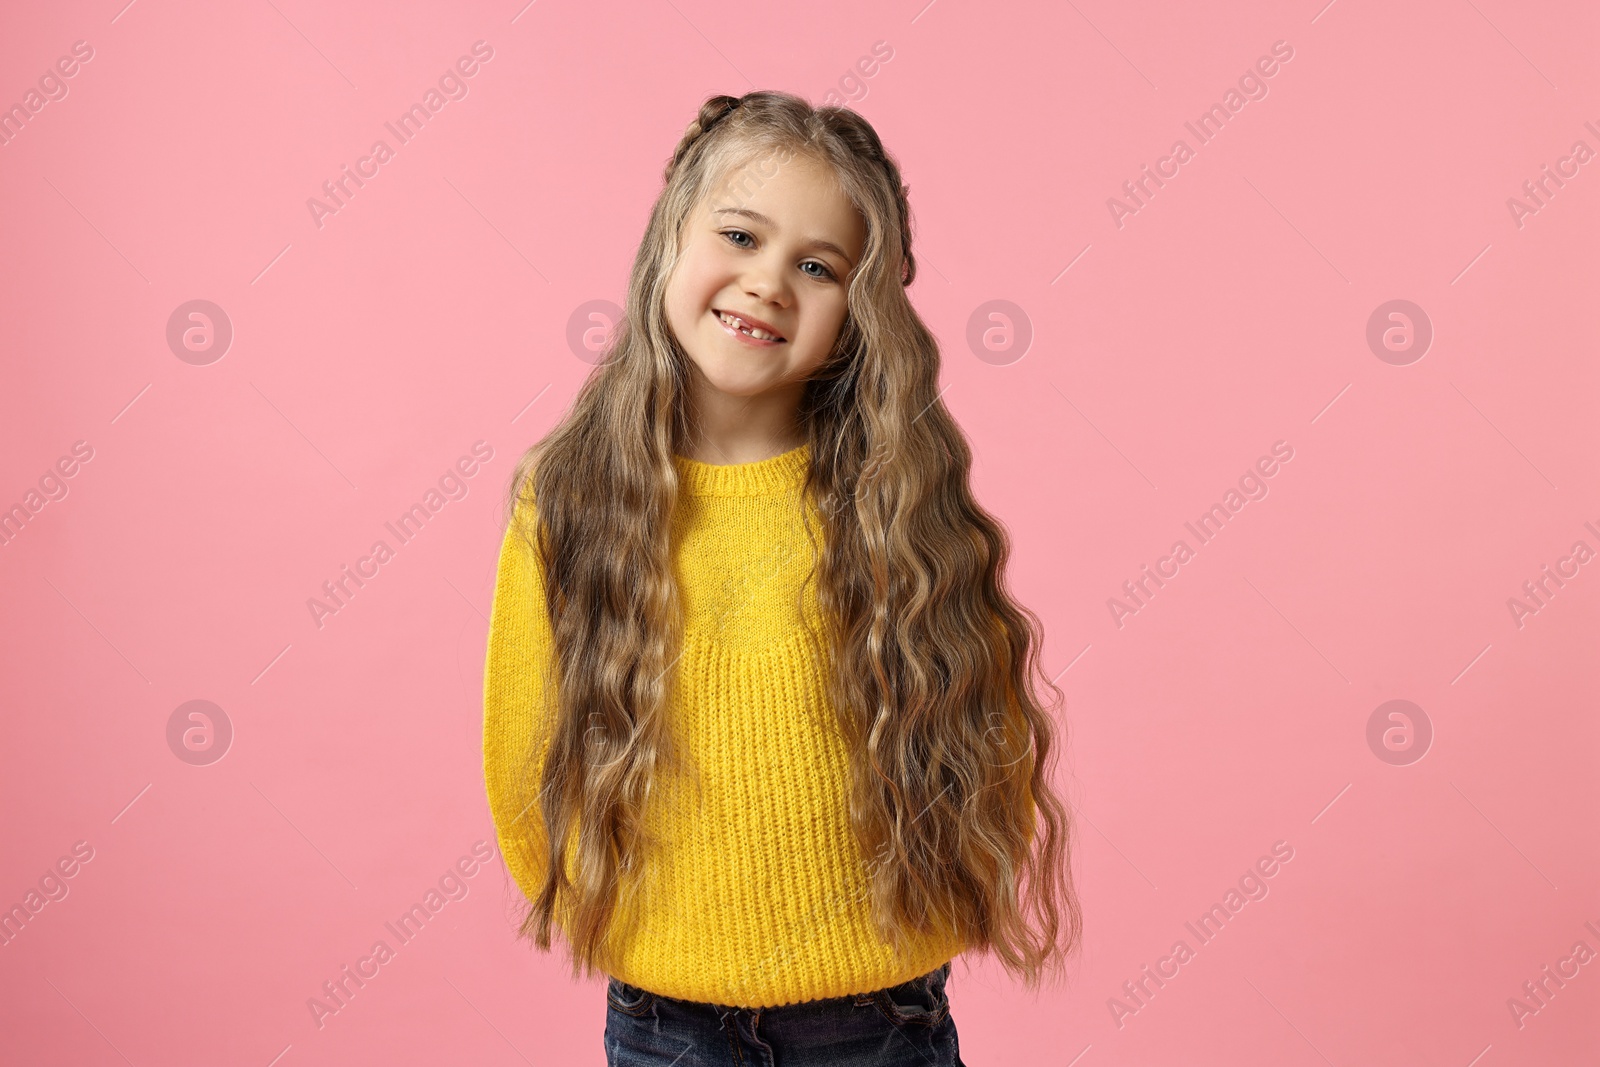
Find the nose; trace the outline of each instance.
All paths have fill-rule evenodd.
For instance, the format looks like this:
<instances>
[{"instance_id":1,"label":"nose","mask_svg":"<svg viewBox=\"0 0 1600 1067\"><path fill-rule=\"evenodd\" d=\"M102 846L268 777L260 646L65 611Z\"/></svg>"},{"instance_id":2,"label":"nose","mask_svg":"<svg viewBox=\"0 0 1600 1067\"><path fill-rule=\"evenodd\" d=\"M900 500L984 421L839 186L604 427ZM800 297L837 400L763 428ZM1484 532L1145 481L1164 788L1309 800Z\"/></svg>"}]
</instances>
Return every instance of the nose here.
<instances>
[{"instance_id":1,"label":"nose","mask_svg":"<svg viewBox=\"0 0 1600 1067\"><path fill-rule=\"evenodd\" d=\"M781 265L767 260L763 257L762 261L751 263L743 278L744 287L747 293L763 303L770 303L786 308L792 300L792 291Z\"/></svg>"}]
</instances>

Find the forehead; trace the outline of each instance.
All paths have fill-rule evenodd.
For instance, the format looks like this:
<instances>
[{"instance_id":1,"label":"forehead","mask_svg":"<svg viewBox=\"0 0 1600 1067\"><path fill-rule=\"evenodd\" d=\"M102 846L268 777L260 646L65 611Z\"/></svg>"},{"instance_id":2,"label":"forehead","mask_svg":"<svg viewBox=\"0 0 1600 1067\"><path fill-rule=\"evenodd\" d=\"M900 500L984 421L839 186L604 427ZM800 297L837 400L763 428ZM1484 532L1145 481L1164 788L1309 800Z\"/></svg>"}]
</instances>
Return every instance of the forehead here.
<instances>
[{"instance_id":1,"label":"forehead","mask_svg":"<svg viewBox=\"0 0 1600 1067\"><path fill-rule=\"evenodd\" d=\"M845 194L832 167L810 155L769 151L732 162L701 205L701 212L714 223L757 224L781 237L803 242L823 242L837 245L853 261L859 258L866 227L858 210Z\"/></svg>"}]
</instances>

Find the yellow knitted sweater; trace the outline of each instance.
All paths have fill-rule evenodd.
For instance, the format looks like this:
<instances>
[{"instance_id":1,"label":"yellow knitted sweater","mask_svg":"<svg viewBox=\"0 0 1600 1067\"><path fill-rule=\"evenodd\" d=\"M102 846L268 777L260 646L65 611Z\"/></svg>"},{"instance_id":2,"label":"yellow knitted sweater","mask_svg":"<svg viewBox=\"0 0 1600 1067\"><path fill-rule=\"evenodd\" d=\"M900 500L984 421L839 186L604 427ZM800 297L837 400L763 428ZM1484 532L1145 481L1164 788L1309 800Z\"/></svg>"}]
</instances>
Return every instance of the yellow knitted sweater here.
<instances>
[{"instance_id":1,"label":"yellow knitted sweater","mask_svg":"<svg viewBox=\"0 0 1600 1067\"><path fill-rule=\"evenodd\" d=\"M814 557L803 522L822 540L815 504L800 492L811 452L804 446L763 461L717 466L675 456L682 489L674 521L680 546L675 564L684 614L684 640L669 708L674 740L699 772L698 784L660 776L652 785L645 821L665 845L644 864L629 895L640 919L625 944L609 936L616 978L663 996L740 1007L771 1007L880 989L928 972L967 947L939 934L913 934L910 954L898 955L873 929L867 898L869 863L848 827L848 758L805 627L819 628L814 583L805 581ZM539 807L514 787L523 761L532 751L531 789L536 791L555 706L540 695L539 673L552 649L539 567L512 525L501 547L486 660L484 746L486 786L502 854L525 897L536 898L549 849Z\"/></svg>"}]
</instances>

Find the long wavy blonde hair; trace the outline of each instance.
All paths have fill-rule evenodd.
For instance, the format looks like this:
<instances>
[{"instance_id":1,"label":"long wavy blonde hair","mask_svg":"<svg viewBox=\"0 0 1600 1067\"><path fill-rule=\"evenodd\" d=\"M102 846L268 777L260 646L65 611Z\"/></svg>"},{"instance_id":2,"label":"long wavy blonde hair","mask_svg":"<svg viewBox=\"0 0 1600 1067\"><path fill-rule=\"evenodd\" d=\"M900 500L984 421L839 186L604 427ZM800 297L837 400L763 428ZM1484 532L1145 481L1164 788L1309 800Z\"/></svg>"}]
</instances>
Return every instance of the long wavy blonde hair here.
<instances>
[{"instance_id":1,"label":"long wavy blonde hair","mask_svg":"<svg viewBox=\"0 0 1600 1067\"><path fill-rule=\"evenodd\" d=\"M649 847L642 817L653 773L679 764L664 718L683 633L670 522L680 490L673 454L689 454L688 358L668 325L664 297L690 213L735 165L800 156L828 163L867 225L863 258L849 282L846 317L836 347L807 384L798 415L812 450L804 487L823 522L812 573L827 629L815 646L826 659L828 692L851 756L849 816L863 855L872 856L870 906L879 934L903 947L905 930L939 924L1034 986L1080 946L1081 914L1069 864L1073 821L1050 783L1057 729L1035 696L1032 678L1062 697L1038 667L1039 620L1002 588L1010 541L1002 526L977 504L968 484L972 453L939 396L940 348L905 293L916 276L907 193L898 166L867 121L846 107L819 107L784 92L708 99L675 148L632 268L624 318L563 419L519 459L505 504L509 522L526 501L539 517L522 535L541 563L553 643L547 683L557 678L557 710L536 795L548 843L576 841L573 880L564 868L565 847L547 849L543 885L518 931L548 951L559 893L575 976L606 969L606 940L627 872L640 868Z\"/></svg>"}]
</instances>

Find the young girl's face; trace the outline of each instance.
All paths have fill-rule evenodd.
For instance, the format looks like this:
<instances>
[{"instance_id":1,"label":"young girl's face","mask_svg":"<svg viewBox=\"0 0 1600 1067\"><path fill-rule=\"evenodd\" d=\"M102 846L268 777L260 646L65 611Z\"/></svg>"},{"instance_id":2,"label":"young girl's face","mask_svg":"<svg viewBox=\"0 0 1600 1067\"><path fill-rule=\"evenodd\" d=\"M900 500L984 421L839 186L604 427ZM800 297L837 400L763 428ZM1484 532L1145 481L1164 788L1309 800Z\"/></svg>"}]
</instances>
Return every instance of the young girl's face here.
<instances>
[{"instance_id":1,"label":"young girl's face","mask_svg":"<svg viewBox=\"0 0 1600 1067\"><path fill-rule=\"evenodd\" d=\"M805 382L832 351L847 313L847 283L860 259L865 236L864 222L826 165L810 157L791 153L781 164L774 156L738 167L694 209L685 224L681 252L666 291L666 315L678 341L700 373L695 376L696 401L703 407L725 406L731 399L744 411L763 400L797 404ZM746 324L782 338L774 341L743 335L723 322L719 312L742 317Z\"/></svg>"}]
</instances>

